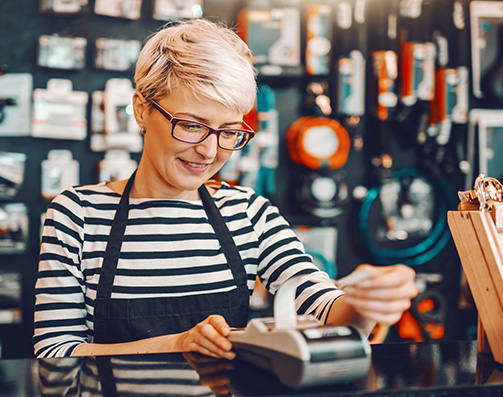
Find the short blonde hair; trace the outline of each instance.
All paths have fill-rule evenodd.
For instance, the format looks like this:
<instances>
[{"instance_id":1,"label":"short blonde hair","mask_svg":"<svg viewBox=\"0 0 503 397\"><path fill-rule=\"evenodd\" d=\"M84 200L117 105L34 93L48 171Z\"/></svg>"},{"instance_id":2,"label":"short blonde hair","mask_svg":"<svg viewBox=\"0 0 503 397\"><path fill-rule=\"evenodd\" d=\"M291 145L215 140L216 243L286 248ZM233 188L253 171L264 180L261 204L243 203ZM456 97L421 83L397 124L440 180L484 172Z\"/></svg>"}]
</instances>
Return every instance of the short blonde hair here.
<instances>
[{"instance_id":1,"label":"short blonde hair","mask_svg":"<svg viewBox=\"0 0 503 397\"><path fill-rule=\"evenodd\" d=\"M255 105L257 87L250 49L234 31L224 26L205 19L193 19L169 24L150 37L141 51L137 63L134 77L137 91L148 99L157 100L172 93L174 89L182 88L183 92L205 99L216 101L228 108L243 114L248 113Z\"/></svg>"}]
</instances>

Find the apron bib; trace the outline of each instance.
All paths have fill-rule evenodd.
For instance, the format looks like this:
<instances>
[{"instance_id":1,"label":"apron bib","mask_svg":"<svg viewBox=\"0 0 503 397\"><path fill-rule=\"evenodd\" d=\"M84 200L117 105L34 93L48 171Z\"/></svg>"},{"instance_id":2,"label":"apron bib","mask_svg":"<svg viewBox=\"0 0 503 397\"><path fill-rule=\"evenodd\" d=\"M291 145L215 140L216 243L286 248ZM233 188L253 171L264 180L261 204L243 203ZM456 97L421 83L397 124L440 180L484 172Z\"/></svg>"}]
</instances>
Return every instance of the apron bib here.
<instances>
[{"instance_id":1,"label":"apron bib","mask_svg":"<svg viewBox=\"0 0 503 397\"><path fill-rule=\"evenodd\" d=\"M98 286L94 309L94 343L122 343L167 334L179 333L188 330L212 314L221 314L232 327L245 327L248 319L250 293L247 284L247 276L238 250L221 214L204 184L198 189L204 208L232 272L237 288L231 291L190 296L149 298L116 299L111 297L113 285L122 243L128 219L129 205L129 196L134 180L136 170L129 179L121 198L115 215L105 253Z\"/></svg>"}]
</instances>

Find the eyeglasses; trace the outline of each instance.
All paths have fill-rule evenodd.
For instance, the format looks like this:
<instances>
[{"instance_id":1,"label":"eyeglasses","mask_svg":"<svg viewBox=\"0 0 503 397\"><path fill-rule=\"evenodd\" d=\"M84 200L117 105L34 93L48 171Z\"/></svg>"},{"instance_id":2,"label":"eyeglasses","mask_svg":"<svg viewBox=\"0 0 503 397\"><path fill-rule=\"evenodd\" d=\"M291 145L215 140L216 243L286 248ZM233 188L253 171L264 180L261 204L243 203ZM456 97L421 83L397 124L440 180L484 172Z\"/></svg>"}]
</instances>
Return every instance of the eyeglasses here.
<instances>
[{"instance_id":1,"label":"eyeglasses","mask_svg":"<svg viewBox=\"0 0 503 397\"><path fill-rule=\"evenodd\" d=\"M255 132L243 121L243 123L249 130L231 128L215 129L203 123L192 120L183 119L174 117L165 109L159 105L156 101L150 100L151 104L172 124L171 133L174 138L182 142L195 144L200 143L212 134L217 134L217 143L220 148L227 150L242 150L250 140L255 136Z\"/></svg>"}]
</instances>

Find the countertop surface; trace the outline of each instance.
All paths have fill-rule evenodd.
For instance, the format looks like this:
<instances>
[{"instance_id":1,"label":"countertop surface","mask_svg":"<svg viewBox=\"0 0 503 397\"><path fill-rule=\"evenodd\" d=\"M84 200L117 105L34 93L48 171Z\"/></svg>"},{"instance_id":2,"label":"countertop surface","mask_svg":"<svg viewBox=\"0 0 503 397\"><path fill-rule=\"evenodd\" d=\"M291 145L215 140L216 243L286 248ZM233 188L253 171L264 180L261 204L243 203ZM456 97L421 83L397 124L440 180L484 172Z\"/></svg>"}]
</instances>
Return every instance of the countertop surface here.
<instances>
[{"instance_id":1,"label":"countertop surface","mask_svg":"<svg viewBox=\"0 0 503 397\"><path fill-rule=\"evenodd\" d=\"M173 354L126 356L91 358L0 360L0 396L36 396L41 395L64 396L200 396L355 396L503 396L503 366L494 362L490 355L477 353L477 341L456 341L431 343L391 343L372 346L372 366L365 376L353 381L322 386L294 389L283 386L274 375L239 359L233 361L217 360L195 354Z\"/></svg>"}]
</instances>

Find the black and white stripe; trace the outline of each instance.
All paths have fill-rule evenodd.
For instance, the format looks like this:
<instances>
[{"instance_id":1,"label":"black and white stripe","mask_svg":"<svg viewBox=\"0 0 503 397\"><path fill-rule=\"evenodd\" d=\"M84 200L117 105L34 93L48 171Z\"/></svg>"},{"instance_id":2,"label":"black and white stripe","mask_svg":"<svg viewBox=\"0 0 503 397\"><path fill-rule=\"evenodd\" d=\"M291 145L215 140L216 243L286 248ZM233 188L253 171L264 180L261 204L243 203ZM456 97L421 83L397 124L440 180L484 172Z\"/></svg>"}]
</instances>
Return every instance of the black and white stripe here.
<instances>
[{"instance_id":1,"label":"black and white stripe","mask_svg":"<svg viewBox=\"0 0 503 397\"><path fill-rule=\"evenodd\" d=\"M38 357L69 356L77 345L92 340L93 331L93 307L104 252L120 196L109 189L104 183L68 189L56 198L48 209L43 230L36 294L34 348ZM231 272L200 201L149 199L130 199L130 212L112 294L114 298L181 296L227 291L236 288ZM308 274L297 291L297 307L301 313L312 313L324 320L332 301L341 294L324 274L326 281L320 282L320 273L286 221L268 201L247 188L230 186L223 183L213 197L238 247L248 278L248 285L251 295L257 273L266 287L273 294L286 279L299 274Z\"/></svg>"}]
</instances>

